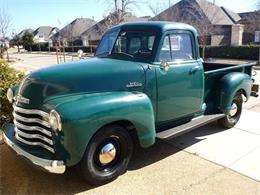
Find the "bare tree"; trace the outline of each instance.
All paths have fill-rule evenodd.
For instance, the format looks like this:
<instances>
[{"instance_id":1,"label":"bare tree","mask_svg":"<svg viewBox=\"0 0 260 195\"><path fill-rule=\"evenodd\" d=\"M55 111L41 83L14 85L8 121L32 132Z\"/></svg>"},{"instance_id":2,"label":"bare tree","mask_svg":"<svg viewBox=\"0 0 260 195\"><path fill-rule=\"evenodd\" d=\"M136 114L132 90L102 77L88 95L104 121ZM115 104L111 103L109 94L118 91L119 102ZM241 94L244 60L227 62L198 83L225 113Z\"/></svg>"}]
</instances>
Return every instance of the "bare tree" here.
<instances>
[{"instance_id":1,"label":"bare tree","mask_svg":"<svg viewBox=\"0 0 260 195\"><path fill-rule=\"evenodd\" d=\"M6 41L8 32L9 32L11 24L11 18L9 14L2 8L2 10L0 7L0 37L2 37L4 41ZM7 50L6 45L4 48L0 48L0 57L3 58L4 49L5 50ZM8 50L7 53L7 59L9 60Z\"/></svg>"},{"instance_id":2,"label":"bare tree","mask_svg":"<svg viewBox=\"0 0 260 195\"><path fill-rule=\"evenodd\" d=\"M113 15L112 18L108 18L106 17L110 17L108 16L103 17L106 18L111 21L113 25L114 24L118 24L124 21L124 19L128 12L132 12L134 7L137 8L141 4L145 4L145 2L144 1L130 0L111 0L109 1L113 1L114 6L110 14L111 15Z\"/></svg>"},{"instance_id":3,"label":"bare tree","mask_svg":"<svg viewBox=\"0 0 260 195\"><path fill-rule=\"evenodd\" d=\"M149 1L147 3L149 6L149 8L153 15L156 16L160 13L167 9L172 7L175 3L176 5L176 0L168 0L168 4L167 2L153 3Z\"/></svg>"}]
</instances>

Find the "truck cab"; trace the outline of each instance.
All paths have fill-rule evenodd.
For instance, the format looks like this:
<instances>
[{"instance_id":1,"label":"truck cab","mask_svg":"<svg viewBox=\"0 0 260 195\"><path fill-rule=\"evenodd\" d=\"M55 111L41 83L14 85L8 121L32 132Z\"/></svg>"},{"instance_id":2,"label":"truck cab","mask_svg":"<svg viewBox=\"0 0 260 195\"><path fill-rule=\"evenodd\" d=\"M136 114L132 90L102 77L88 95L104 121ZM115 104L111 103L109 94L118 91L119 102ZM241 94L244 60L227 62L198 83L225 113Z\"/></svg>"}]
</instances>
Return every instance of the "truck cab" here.
<instances>
[{"instance_id":1,"label":"truck cab","mask_svg":"<svg viewBox=\"0 0 260 195\"><path fill-rule=\"evenodd\" d=\"M252 84L251 73L254 63L234 65L204 63L200 57L196 29L186 24L163 22L141 22L118 25L108 30L104 35L93 58L76 62L53 66L33 72L26 76L20 85L10 88L7 95L14 108L14 122L4 125L4 138L6 143L18 154L28 159L34 164L52 173L63 173L67 167L78 165L86 181L94 185L99 185L107 183L115 179L126 170L134 147L133 139L137 139L142 147L150 147L159 139L169 139L216 120L225 128L232 128L238 121L242 111L243 95L245 100L250 97Z\"/></svg>"}]
</instances>

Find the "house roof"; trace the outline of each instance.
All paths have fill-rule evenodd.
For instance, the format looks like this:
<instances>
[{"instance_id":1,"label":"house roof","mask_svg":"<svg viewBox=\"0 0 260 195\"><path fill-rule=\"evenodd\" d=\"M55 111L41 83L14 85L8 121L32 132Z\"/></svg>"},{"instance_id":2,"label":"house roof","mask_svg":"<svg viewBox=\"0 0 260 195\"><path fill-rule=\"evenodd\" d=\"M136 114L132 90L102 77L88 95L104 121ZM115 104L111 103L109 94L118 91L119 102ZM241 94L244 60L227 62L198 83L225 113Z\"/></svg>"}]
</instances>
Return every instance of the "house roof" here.
<instances>
[{"instance_id":1,"label":"house roof","mask_svg":"<svg viewBox=\"0 0 260 195\"><path fill-rule=\"evenodd\" d=\"M18 32L18 36L21 37L25 34L25 31L26 33L27 31L31 33L35 32L31 29L30 28L22 30L19 34Z\"/></svg>"},{"instance_id":2,"label":"house roof","mask_svg":"<svg viewBox=\"0 0 260 195\"><path fill-rule=\"evenodd\" d=\"M214 3L209 2L206 0L195 0L198 4L202 10L209 20L211 24L216 25L231 25L235 23L232 20L221 7L218 6L213 4Z\"/></svg>"},{"instance_id":3,"label":"house roof","mask_svg":"<svg viewBox=\"0 0 260 195\"><path fill-rule=\"evenodd\" d=\"M88 37L88 40L100 40L104 32L113 25L110 20L114 20L116 17L116 12L114 12L112 13L97 23L85 31L81 34L81 37ZM121 21L124 23L129 22L143 21L147 21L151 18L150 16L138 17L137 17L130 13L126 13L124 17L122 18L125 20Z\"/></svg>"},{"instance_id":4,"label":"house roof","mask_svg":"<svg viewBox=\"0 0 260 195\"><path fill-rule=\"evenodd\" d=\"M228 15L231 20L235 23L239 22L241 19L240 15L239 14L232 11L224 7L221 7L224 12Z\"/></svg>"},{"instance_id":5,"label":"house roof","mask_svg":"<svg viewBox=\"0 0 260 195\"><path fill-rule=\"evenodd\" d=\"M92 26L96 24L96 21L93 20L88 18L77 18L63 28L56 34L55 33L54 37L58 37L60 36L66 38L75 38L80 36L81 34Z\"/></svg>"},{"instance_id":6,"label":"house roof","mask_svg":"<svg viewBox=\"0 0 260 195\"><path fill-rule=\"evenodd\" d=\"M159 20L162 15L165 19L169 21L177 21L188 16L186 15L189 14L195 17L197 16L199 20L206 17L210 23L210 24L215 25L232 25L237 22L240 18L240 16L232 11L225 8L220 7L206 0L183 0L178 3L167 9L156 16L151 20ZM176 12L178 12L178 16L176 16ZM172 17L175 16L175 18Z\"/></svg>"},{"instance_id":7,"label":"house roof","mask_svg":"<svg viewBox=\"0 0 260 195\"><path fill-rule=\"evenodd\" d=\"M240 17L241 17L241 21L248 21L258 19L260 19L260 10L256 10L258 11L249 12L239 13Z\"/></svg>"},{"instance_id":8,"label":"house roof","mask_svg":"<svg viewBox=\"0 0 260 195\"><path fill-rule=\"evenodd\" d=\"M34 33L35 37L37 35L45 36L44 37L48 38L51 34L51 33L54 28L50 26L41 26L35 30Z\"/></svg>"}]
</instances>

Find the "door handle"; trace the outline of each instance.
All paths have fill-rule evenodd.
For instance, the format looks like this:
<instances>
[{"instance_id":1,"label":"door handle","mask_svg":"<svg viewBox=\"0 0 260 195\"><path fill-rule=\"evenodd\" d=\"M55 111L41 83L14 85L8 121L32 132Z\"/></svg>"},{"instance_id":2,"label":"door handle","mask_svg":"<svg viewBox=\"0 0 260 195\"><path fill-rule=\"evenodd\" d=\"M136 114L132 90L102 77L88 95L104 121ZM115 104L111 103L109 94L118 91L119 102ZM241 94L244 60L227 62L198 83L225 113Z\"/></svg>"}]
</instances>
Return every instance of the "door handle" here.
<instances>
[{"instance_id":1,"label":"door handle","mask_svg":"<svg viewBox=\"0 0 260 195\"><path fill-rule=\"evenodd\" d=\"M190 74L193 74L197 72L200 68L199 66L196 66L190 69Z\"/></svg>"}]
</instances>

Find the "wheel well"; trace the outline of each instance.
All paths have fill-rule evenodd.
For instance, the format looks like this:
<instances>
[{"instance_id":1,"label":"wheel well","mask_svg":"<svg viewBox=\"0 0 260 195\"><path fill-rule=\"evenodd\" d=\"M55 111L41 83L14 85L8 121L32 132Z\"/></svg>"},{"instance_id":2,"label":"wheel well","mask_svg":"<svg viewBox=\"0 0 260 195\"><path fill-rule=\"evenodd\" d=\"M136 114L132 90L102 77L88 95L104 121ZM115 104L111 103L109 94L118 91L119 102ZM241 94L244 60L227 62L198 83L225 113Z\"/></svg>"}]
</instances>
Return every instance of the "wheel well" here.
<instances>
[{"instance_id":1,"label":"wheel well","mask_svg":"<svg viewBox=\"0 0 260 195\"><path fill-rule=\"evenodd\" d=\"M243 101L247 102L246 101L248 100L246 92L244 89L240 89L239 91L238 89L238 93L240 93L242 95Z\"/></svg>"},{"instance_id":2,"label":"wheel well","mask_svg":"<svg viewBox=\"0 0 260 195\"><path fill-rule=\"evenodd\" d=\"M133 142L138 142L140 144L137 133L137 130L133 123L127 120L118 120L120 121L115 121L107 124L102 127L101 128L113 125L118 125L124 127L126 130L127 128L127 130L131 136L133 140Z\"/></svg>"}]
</instances>

